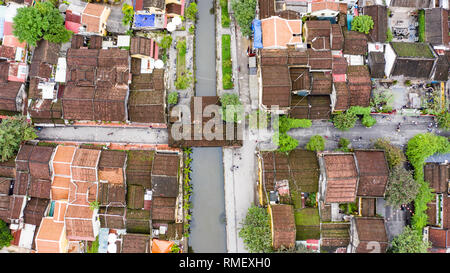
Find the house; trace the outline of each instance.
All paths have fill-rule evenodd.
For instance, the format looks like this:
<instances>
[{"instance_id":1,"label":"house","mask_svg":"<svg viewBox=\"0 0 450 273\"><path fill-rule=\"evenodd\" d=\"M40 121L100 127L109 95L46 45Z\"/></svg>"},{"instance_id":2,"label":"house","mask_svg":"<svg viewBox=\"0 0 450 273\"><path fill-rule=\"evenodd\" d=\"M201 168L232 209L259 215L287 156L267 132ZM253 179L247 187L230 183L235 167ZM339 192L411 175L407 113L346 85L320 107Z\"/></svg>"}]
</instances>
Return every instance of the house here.
<instances>
[{"instance_id":1,"label":"house","mask_svg":"<svg viewBox=\"0 0 450 273\"><path fill-rule=\"evenodd\" d=\"M124 185L125 180L126 157L126 153L122 151L105 150L101 154L101 156L99 161L98 168L99 181L103 182L107 182L109 184Z\"/></svg>"},{"instance_id":2,"label":"house","mask_svg":"<svg viewBox=\"0 0 450 273\"><path fill-rule=\"evenodd\" d=\"M18 112L24 114L25 109L25 105L27 96L25 90L25 84L18 82L13 82L9 81L9 82L0 83L0 110L14 112Z\"/></svg>"},{"instance_id":3,"label":"house","mask_svg":"<svg viewBox=\"0 0 450 273\"><path fill-rule=\"evenodd\" d=\"M348 59L349 65L359 65L363 64L363 61L355 62L357 63L352 62L351 56L359 56L359 59L368 52L368 40L367 36L363 33L362 33L355 31L351 31L345 30L343 31L344 39L344 46L343 53L350 56L346 58Z\"/></svg>"},{"instance_id":4,"label":"house","mask_svg":"<svg viewBox=\"0 0 450 273\"><path fill-rule=\"evenodd\" d=\"M347 249L347 252L352 253L385 253L388 247L388 240L384 220L383 218L369 217L353 217L351 221L350 236L350 243Z\"/></svg>"},{"instance_id":5,"label":"house","mask_svg":"<svg viewBox=\"0 0 450 273\"><path fill-rule=\"evenodd\" d=\"M429 43L436 49L444 49L449 48L449 43L450 41L449 36L448 13L448 9L438 8L433 8L431 9L425 9L425 42Z\"/></svg>"},{"instance_id":6,"label":"house","mask_svg":"<svg viewBox=\"0 0 450 273\"><path fill-rule=\"evenodd\" d=\"M133 2L134 10L137 11L144 11L150 13L164 13L165 11L165 7L166 3L165 0L134 0Z\"/></svg>"},{"instance_id":7,"label":"house","mask_svg":"<svg viewBox=\"0 0 450 273\"><path fill-rule=\"evenodd\" d=\"M268 49L285 48L289 45L297 45L302 44L302 39L301 35L302 29L302 20L288 20L281 18L277 16L272 16L274 17L266 18L261 20L262 26L262 35L263 47Z\"/></svg>"},{"instance_id":8,"label":"house","mask_svg":"<svg viewBox=\"0 0 450 273\"><path fill-rule=\"evenodd\" d=\"M81 23L85 28L85 32L89 34L95 34L106 35L106 22L111 12L111 10L108 6L104 5L96 4L92 3L88 3L85 7L81 15Z\"/></svg>"},{"instance_id":9,"label":"house","mask_svg":"<svg viewBox=\"0 0 450 273\"><path fill-rule=\"evenodd\" d=\"M62 104L64 115L64 119L86 120L123 121L127 120L126 102L128 94L129 70L129 56L128 51L115 48L107 49L69 49L67 53L67 70L66 85L62 100Z\"/></svg>"},{"instance_id":10,"label":"house","mask_svg":"<svg viewBox=\"0 0 450 273\"><path fill-rule=\"evenodd\" d=\"M336 253L347 253L346 247L347 248L350 242L350 223L334 223L326 222L323 217L320 226L320 248L321 252Z\"/></svg>"},{"instance_id":11,"label":"house","mask_svg":"<svg viewBox=\"0 0 450 273\"><path fill-rule=\"evenodd\" d=\"M273 0L260 0L258 1L259 13L259 17L261 20L264 19L269 18L273 16L275 16L275 1Z\"/></svg>"},{"instance_id":12,"label":"house","mask_svg":"<svg viewBox=\"0 0 450 273\"><path fill-rule=\"evenodd\" d=\"M385 43L387 38L388 17L387 16L387 7L380 5L373 5L369 6L363 6L363 14L371 17L374 23L373 28L369 33L370 41L374 43Z\"/></svg>"},{"instance_id":13,"label":"house","mask_svg":"<svg viewBox=\"0 0 450 273\"><path fill-rule=\"evenodd\" d=\"M430 0L391 0L390 2L390 6L395 7L414 8L431 8L431 6L434 1Z\"/></svg>"},{"instance_id":14,"label":"house","mask_svg":"<svg viewBox=\"0 0 450 273\"><path fill-rule=\"evenodd\" d=\"M310 3L309 4L308 12L313 16L315 16L322 19L333 19L340 13L347 13L347 4L345 3L340 3L333 0L320 0L318 1L314 1Z\"/></svg>"},{"instance_id":15,"label":"house","mask_svg":"<svg viewBox=\"0 0 450 273\"><path fill-rule=\"evenodd\" d=\"M295 246L296 230L294 216L294 211L293 206L289 205L283 205L273 205L269 206L269 210L271 217L272 243L274 249L280 249L282 246L286 248L291 248Z\"/></svg>"},{"instance_id":16,"label":"house","mask_svg":"<svg viewBox=\"0 0 450 273\"><path fill-rule=\"evenodd\" d=\"M150 253L151 251L151 238L149 235L139 234L132 234L128 233L122 236L121 254L122 253Z\"/></svg>"},{"instance_id":17,"label":"house","mask_svg":"<svg viewBox=\"0 0 450 273\"><path fill-rule=\"evenodd\" d=\"M321 21L315 20L317 21L306 21L304 27L305 31L304 35L307 43L310 45L313 50L321 51L326 50L330 50L330 45L331 23L326 20Z\"/></svg>"},{"instance_id":18,"label":"house","mask_svg":"<svg viewBox=\"0 0 450 273\"><path fill-rule=\"evenodd\" d=\"M56 148L51 162L54 174L54 176L68 177L69 179L71 176L71 165L75 154L76 148L75 146L58 145Z\"/></svg>"},{"instance_id":19,"label":"house","mask_svg":"<svg viewBox=\"0 0 450 273\"><path fill-rule=\"evenodd\" d=\"M387 162L384 151L372 150L356 150L354 153L356 158L358 167L359 175L359 181L357 191L357 196L367 198L384 198L389 176L389 170Z\"/></svg>"},{"instance_id":20,"label":"house","mask_svg":"<svg viewBox=\"0 0 450 273\"><path fill-rule=\"evenodd\" d=\"M32 197L27 203L23 212L24 222L26 224L28 224L38 226L40 225L41 221L45 214L47 210L49 203L49 199L37 198Z\"/></svg>"},{"instance_id":21,"label":"house","mask_svg":"<svg viewBox=\"0 0 450 273\"><path fill-rule=\"evenodd\" d=\"M371 78L384 78L385 76L385 71L386 61L383 52L369 52L368 57L368 62L370 73Z\"/></svg>"},{"instance_id":22,"label":"house","mask_svg":"<svg viewBox=\"0 0 450 273\"><path fill-rule=\"evenodd\" d=\"M448 61L447 57L444 55L439 55L437 60L434 73L433 78L435 81L447 81L449 73L448 73L450 68L450 64Z\"/></svg>"},{"instance_id":23,"label":"house","mask_svg":"<svg viewBox=\"0 0 450 273\"><path fill-rule=\"evenodd\" d=\"M354 66L350 65L347 70L348 86L349 93L350 97L350 106L361 106L365 107L369 106L372 84L368 68L364 65L358 66Z\"/></svg>"},{"instance_id":24,"label":"house","mask_svg":"<svg viewBox=\"0 0 450 273\"><path fill-rule=\"evenodd\" d=\"M69 244L68 240L66 236L66 229L64 219L66 211L67 203L64 201L52 201L52 205L48 214L48 216L44 217L41 222L37 231L35 239L36 253L67 253Z\"/></svg>"},{"instance_id":25,"label":"house","mask_svg":"<svg viewBox=\"0 0 450 273\"><path fill-rule=\"evenodd\" d=\"M436 54L429 44L423 43L392 42L386 45L385 54L385 58L386 62L385 71L386 76L390 77L395 76L403 76L407 78L430 78L433 72L433 69L437 60Z\"/></svg>"},{"instance_id":26,"label":"house","mask_svg":"<svg viewBox=\"0 0 450 273\"><path fill-rule=\"evenodd\" d=\"M165 0L166 7L166 11L165 12L167 16L167 17L184 16L185 2L185 0Z\"/></svg>"}]
</instances>

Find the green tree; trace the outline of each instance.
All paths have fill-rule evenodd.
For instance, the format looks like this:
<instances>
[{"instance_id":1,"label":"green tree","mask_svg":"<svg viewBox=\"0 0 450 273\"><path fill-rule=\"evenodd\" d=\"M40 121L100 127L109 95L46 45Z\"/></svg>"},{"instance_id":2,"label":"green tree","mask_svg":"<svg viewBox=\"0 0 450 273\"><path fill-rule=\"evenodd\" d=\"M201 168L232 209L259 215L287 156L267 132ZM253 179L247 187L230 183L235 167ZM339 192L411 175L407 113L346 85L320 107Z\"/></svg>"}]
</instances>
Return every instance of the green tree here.
<instances>
[{"instance_id":1,"label":"green tree","mask_svg":"<svg viewBox=\"0 0 450 273\"><path fill-rule=\"evenodd\" d=\"M392 32L390 28L388 28L386 34L387 35L386 42L387 43L391 42L393 38L393 36Z\"/></svg>"},{"instance_id":2,"label":"green tree","mask_svg":"<svg viewBox=\"0 0 450 273\"><path fill-rule=\"evenodd\" d=\"M2 249L4 247L8 247L13 239L13 237L10 232L10 230L7 225L3 220L0 220L0 249Z\"/></svg>"},{"instance_id":3,"label":"green tree","mask_svg":"<svg viewBox=\"0 0 450 273\"><path fill-rule=\"evenodd\" d=\"M134 10L133 6L130 5L125 3L122 7L122 12L123 16L122 21L123 25L128 26L126 25L131 25L132 22L134 17Z\"/></svg>"},{"instance_id":4,"label":"green tree","mask_svg":"<svg viewBox=\"0 0 450 273\"><path fill-rule=\"evenodd\" d=\"M339 144L339 149L337 149L344 152L348 152L351 150L347 147L350 145L350 141L346 138L340 138L339 141L338 146Z\"/></svg>"},{"instance_id":5,"label":"green tree","mask_svg":"<svg viewBox=\"0 0 450 273\"><path fill-rule=\"evenodd\" d=\"M93 201L89 203L90 209L94 211L95 209L99 209L99 205L100 205L98 201Z\"/></svg>"},{"instance_id":6,"label":"green tree","mask_svg":"<svg viewBox=\"0 0 450 273\"><path fill-rule=\"evenodd\" d=\"M186 52L186 41L184 40L180 41L178 41L177 44L177 49L179 53L179 54L181 57L185 56Z\"/></svg>"},{"instance_id":7,"label":"green tree","mask_svg":"<svg viewBox=\"0 0 450 273\"><path fill-rule=\"evenodd\" d=\"M412 172L407 170L401 166L396 166L391 170L386 191L386 199L387 203L395 208L399 208L403 204L407 204L413 201L417 195L419 191L420 185L415 181L413 177Z\"/></svg>"},{"instance_id":8,"label":"green tree","mask_svg":"<svg viewBox=\"0 0 450 273\"><path fill-rule=\"evenodd\" d=\"M316 136L312 136L306 146L306 149L312 151L323 151L325 148L325 140L322 136L318 135L314 135Z\"/></svg>"},{"instance_id":9,"label":"green tree","mask_svg":"<svg viewBox=\"0 0 450 273\"><path fill-rule=\"evenodd\" d=\"M360 32L367 34L369 34L370 30L373 29L374 23L372 17L367 15L365 15L355 16L351 24L352 26L351 30L357 31Z\"/></svg>"},{"instance_id":10,"label":"green tree","mask_svg":"<svg viewBox=\"0 0 450 273\"><path fill-rule=\"evenodd\" d=\"M268 253L273 252L272 243L271 231L270 224L270 217L266 209L254 206L253 206L248 209L246 217L243 222L241 230L239 231L239 235L244 241L246 248L252 253Z\"/></svg>"},{"instance_id":11,"label":"green tree","mask_svg":"<svg viewBox=\"0 0 450 273\"><path fill-rule=\"evenodd\" d=\"M370 115L364 115L361 121L364 126L368 128L369 128L376 124L376 119Z\"/></svg>"},{"instance_id":12,"label":"green tree","mask_svg":"<svg viewBox=\"0 0 450 273\"><path fill-rule=\"evenodd\" d=\"M356 122L358 118L354 113L348 112L341 112L335 115L334 115L332 120L335 127L343 131L349 130L349 129L354 127Z\"/></svg>"},{"instance_id":13,"label":"green tree","mask_svg":"<svg viewBox=\"0 0 450 273\"><path fill-rule=\"evenodd\" d=\"M275 133L273 137L273 143L280 147L276 150L279 152L286 153L286 154L293 150L298 146L299 142L295 139L285 133L283 134Z\"/></svg>"},{"instance_id":14,"label":"green tree","mask_svg":"<svg viewBox=\"0 0 450 273\"><path fill-rule=\"evenodd\" d=\"M257 1L255 0L232 0L231 2L232 10L233 8L235 18L241 30L242 36L250 37L252 34L251 24L255 16Z\"/></svg>"},{"instance_id":15,"label":"green tree","mask_svg":"<svg viewBox=\"0 0 450 273\"><path fill-rule=\"evenodd\" d=\"M392 169L396 166L401 166L406 160L405 156L402 150L399 148L391 144L389 140L384 138L380 138L379 140L378 138L374 144L375 149L381 149L385 151L386 158L390 169Z\"/></svg>"},{"instance_id":16,"label":"green tree","mask_svg":"<svg viewBox=\"0 0 450 273\"><path fill-rule=\"evenodd\" d=\"M449 130L450 128L450 113L447 111L443 112L442 112L436 116L439 127L445 130Z\"/></svg>"},{"instance_id":17,"label":"green tree","mask_svg":"<svg viewBox=\"0 0 450 273\"><path fill-rule=\"evenodd\" d=\"M305 119L296 119L290 118L284 115L280 115L282 116L279 116L278 122L277 124L275 121L275 129L277 125L278 124L278 128L279 132L283 134L288 132L290 129L297 128L307 128L311 127L312 123L311 120Z\"/></svg>"},{"instance_id":18,"label":"green tree","mask_svg":"<svg viewBox=\"0 0 450 273\"><path fill-rule=\"evenodd\" d=\"M221 104L221 108L220 110L222 117L223 120L227 122L236 122L242 120L243 116L243 107L238 95L236 94L224 93L220 99ZM227 116L227 108L228 108L230 112L231 110L233 115L231 116Z\"/></svg>"},{"instance_id":19,"label":"green tree","mask_svg":"<svg viewBox=\"0 0 450 273\"><path fill-rule=\"evenodd\" d=\"M170 92L168 96L168 104L173 104L173 105L177 104L178 100L178 92L174 91L172 92Z\"/></svg>"},{"instance_id":20,"label":"green tree","mask_svg":"<svg viewBox=\"0 0 450 273\"><path fill-rule=\"evenodd\" d=\"M189 87L189 86L192 82L192 77L190 73L188 74L184 74L178 77L174 84L175 84L175 87L179 90L183 90Z\"/></svg>"},{"instance_id":21,"label":"green tree","mask_svg":"<svg viewBox=\"0 0 450 273\"><path fill-rule=\"evenodd\" d=\"M194 22L196 21L197 12L198 12L197 4L194 2L191 2L186 10L186 17Z\"/></svg>"},{"instance_id":22,"label":"green tree","mask_svg":"<svg viewBox=\"0 0 450 273\"><path fill-rule=\"evenodd\" d=\"M22 141L31 140L36 138L37 136L35 133L34 129L26 120L24 116L15 116L15 117L3 120L0 124L0 161L2 162L6 161L15 155L19 148Z\"/></svg>"},{"instance_id":23,"label":"green tree","mask_svg":"<svg viewBox=\"0 0 450 273\"><path fill-rule=\"evenodd\" d=\"M164 49L166 49L170 47L172 43L173 38L169 35L164 35L164 37L162 38L160 43L159 44L160 47Z\"/></svg>"},{"instance_id":24,"label":"green tree","mask_svg":"<svg viewBox=\"0 0 450 273\"><path fill-rule=\"evenodd\" d=\"M17 9L17 13L13 20L13 34L18 38L20 42L26 42L32 46L36 46L38 41L44 39L54 43L62 43L67 42L71 39L72 32L66 29L64 25L64 19L57 8L51 2L35 2L37 3L33 6L24 7Z\"/></svg>"},{"instance_id":25,"label":"green tree","mask_svg":"<svg viewBox=\"0 0 450 273\"><path fill-rule=\"evenodd\" d=\"M195 25L191 25L189 28L189 30L188 30L190 34L194 34L195 32Z\"/></svg>"},{"instance_id":26,"label":"green tree","mask_svg":"<svg viewBox=\"0 0 450 273\"><path fill-rule=\"evenodd\" d=\"M347 112L352 114L361 116L370 115L371 111L371 107L353 106L351 106L347 111Z\"/></svg>"},{"instance_id":27,"label":"green tree","mask_svg":"<svg viewBox=\"0 0 450 273\"><path fill-rule=\"evenodd\" d=\"M424 241L421 233L415 230L408 226L406 226L401 234L395 237L392 242L392 247L389 252L398 253L427 253L428 248L431 248L431 243Z\"/></svg>"}]
</instances>

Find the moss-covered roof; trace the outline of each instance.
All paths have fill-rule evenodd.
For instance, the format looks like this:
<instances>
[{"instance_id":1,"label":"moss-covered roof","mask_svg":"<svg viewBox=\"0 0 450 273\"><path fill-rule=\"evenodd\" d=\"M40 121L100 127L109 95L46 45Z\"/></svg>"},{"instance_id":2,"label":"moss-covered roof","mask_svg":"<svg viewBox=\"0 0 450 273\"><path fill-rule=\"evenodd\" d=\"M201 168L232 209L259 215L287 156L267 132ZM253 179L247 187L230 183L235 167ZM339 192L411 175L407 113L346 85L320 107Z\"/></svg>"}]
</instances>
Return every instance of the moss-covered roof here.
<instances>
[{"instance_id":1,"label":"moss-covered roof","mask_svg":"<svg viewBox=\"0 0 450 273\"><path fill-rule=\"evenodd\" d=\"M391 42L391 44L394 50L399 57L407 57L428 58L434 58L434 56L428 44L424 43L417 43L395 42Z\"/></svg>"}]
</instances>

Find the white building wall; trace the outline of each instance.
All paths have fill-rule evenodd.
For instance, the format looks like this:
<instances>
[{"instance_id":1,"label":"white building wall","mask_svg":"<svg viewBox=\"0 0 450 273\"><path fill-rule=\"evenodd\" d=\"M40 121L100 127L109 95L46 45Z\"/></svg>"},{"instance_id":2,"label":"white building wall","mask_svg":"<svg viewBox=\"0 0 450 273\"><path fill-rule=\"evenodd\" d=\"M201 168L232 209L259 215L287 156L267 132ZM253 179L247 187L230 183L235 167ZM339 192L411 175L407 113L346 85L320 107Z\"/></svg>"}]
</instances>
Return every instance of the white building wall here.
<instances>
[{"instance_id":1,"label":"white building wall","mask_svg":"<svg viewBox=\"0 0 450 273\"><path fill-rule=\"evenodd\" d=\"M396 58L396 55L390 44L387 44L385 50L385 55L384 55L386 63L385 68L385 75L388 77L390 77Z\"/></svg>"}]
</instances>

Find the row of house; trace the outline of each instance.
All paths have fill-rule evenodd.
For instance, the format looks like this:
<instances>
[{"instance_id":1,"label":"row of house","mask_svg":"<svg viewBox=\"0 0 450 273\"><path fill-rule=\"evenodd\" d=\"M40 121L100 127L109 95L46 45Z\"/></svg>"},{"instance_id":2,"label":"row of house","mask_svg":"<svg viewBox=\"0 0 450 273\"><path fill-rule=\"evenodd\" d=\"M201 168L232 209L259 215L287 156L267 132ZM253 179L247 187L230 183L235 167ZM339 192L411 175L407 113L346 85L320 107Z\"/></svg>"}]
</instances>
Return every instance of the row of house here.
<instances>
[{"instance_id":1,"label":"row of house","mask_svg":"<svg viewBox=\"0 0 450 273\"><path fill-rule=\"evenodd\" d=\"M181 159L179 154L148 151L130 151L106 150L99 147L88 145L74 146L31 143L22 145L15 159L0 164L0 205L0 218L8 223L14 237L13 244L40 253L82 252L87 249L88 242L99 241L99 252L150 252L153 243L168 252L173 243L181 241L183 232L183 221L181 181L179 174Z\"/></svg>"},{"instance_id":2,"label":"row of house","mask_svg":"<svg viewBox=\"0 0 450 273\"><path fill-rule=\"evenodd\" d=\"M400 78L444 82L448 80L450 50L447 11L444 4L440 7L432 7L430 3L421 6L425 14L425 28L426 38L424 43L420 43L410 35L410 39L406 42L395 36L392 41L387 42L387 32L404 31L409 28L411 32L419 32L411 19L411 24L406 23L408 18L417 18L417 7L403 7L407 3L392 1L386 5L377 1L367 1L359 4L359 9L350 1L321 0L317 1L285 1L259 0L259 18L253 22L255 37L253 46L257 51L259 91L259 108L289 115L296 118L328 119L333 112L346 110L351 106L369 106L373 81L386 78L395 79ZM374 22L374 28L367 34L350 30L352 19L360 14L371 16ZM276 105L276 111L271 108Z\"/></svg>"},{"instance_id":3,"label":"row of house","mask_svg":"<svg viewBox=\"0 0 450 273\"><path fill-rule=\"evenodd\" d=\"M380 150L357 150L348 153L342 152L325 152L317 153L296 149L288 155L272 152L262 152L258 153L259 169L259 190L260 204L268 206L271 221L273 248L278 249L282 246L290 248L298 244L303 244L315 251L364 253L369 252L386 252L388 245L388 236L386 220L376 214L377 199L384 199L389 175L389 170L384 152ZM351 212L346 209L352 206L356 207Z\"/></svg>"}]
</instances>

